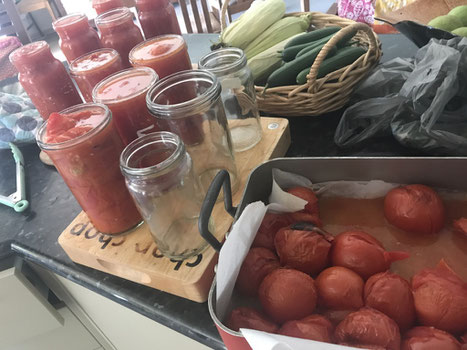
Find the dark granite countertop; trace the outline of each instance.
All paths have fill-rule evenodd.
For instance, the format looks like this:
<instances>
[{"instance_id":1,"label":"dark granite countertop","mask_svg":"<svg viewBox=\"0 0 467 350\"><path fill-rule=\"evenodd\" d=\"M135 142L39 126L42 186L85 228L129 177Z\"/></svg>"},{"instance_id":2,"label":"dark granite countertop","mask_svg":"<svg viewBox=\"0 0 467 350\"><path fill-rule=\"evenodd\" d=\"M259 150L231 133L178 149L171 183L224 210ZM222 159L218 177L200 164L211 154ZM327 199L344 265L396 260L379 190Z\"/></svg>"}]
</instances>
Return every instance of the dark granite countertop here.
<instances>
[{"instance_id":1,"label":"dark granite countertop","mask_svg":"<svg viewBox=\"0 0 467 350\"><path fill-rule=\"evenodd\" d=\"M31 207L24 213L16 213L10 208L0 205L0 260L16 254L96 292L206 345L216 349L225 349L209 315L206 303L200 304L122 279L72 262L57 242L58 236L80 211L80 207L54 168L44 165L38 158L39 151L35 143L21 148L25 159L27 195ZM399 156L418 155L417 151L404 148L392 139L380 139L353 149L339 149L333 142L334 131L342 111L318 117L306 117L290 118L292 144L286 156ZM381 35L384 51L384 60L399 56L412 56L416 48L404 37L397 35ZM0 193L6 195L13 193L15 186L15 166L10 150L0 150ZM209 50L210 42L216 40L216 35L186 35L191 58L195 62Z\"/></svg>"}]
</instances>

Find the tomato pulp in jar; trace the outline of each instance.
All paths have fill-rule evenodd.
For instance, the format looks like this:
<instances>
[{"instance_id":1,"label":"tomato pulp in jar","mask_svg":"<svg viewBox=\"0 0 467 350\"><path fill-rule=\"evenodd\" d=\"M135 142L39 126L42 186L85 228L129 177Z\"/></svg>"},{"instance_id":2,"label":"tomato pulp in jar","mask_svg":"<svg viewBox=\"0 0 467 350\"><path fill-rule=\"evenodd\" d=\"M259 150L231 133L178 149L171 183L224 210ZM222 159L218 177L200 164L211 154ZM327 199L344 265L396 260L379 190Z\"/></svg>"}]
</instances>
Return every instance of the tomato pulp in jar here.
<instances>
[{"instance_id":1,"label":"tomato pulp in jar","mask_svg":"<svg viewBox=\"0 0 467 350\"><path fill-rule=\"evenodd\" d=\"M145 66L154 69L161 79L162 78L180 71L192 69L190 57L189 57L186 44L182 36L178 35L163 35L145 41L132 49L130 53L130 61L133 66Z\"/></svg>"},{"instance_id":2,"label":"tomato pulp in jar","mask_svg":"<svg viewBox=\"0 0 467 350\"><path fill-rule=\"evenodd\" d=\"M136 5L138 13L138 17L146 39L165 34L181 34L180 28L175 11L174 7L170 1L166 0L137 0Z\"/></svg>"},{"instance_id":3,"label":"tomato pulp in jar","mask_svg":"<svg viewBox=\"0 0 467 350\"><path fill-rule=\"evenodd\" d=\"M112 75L100 82L93 90L93 101L104 104L109 107L112 113L116 127L125 145L126 145L141 135L150 133L155 131L159 131L156 118L150 115L146 105L146 92L158 81L158 76L152 69L145 67L126 69L125 70Z\"/></svg>"},{"instance_id":4,"label":"tomato pulp in jar","mask_svg":"<svg viewBox=\"0 0 467 350\"><path fill-rule=\"evenodd\" d=\"M130 67L128 56L131 49L144 40L141 31L133 21L133 15L129 9L125 7L124 7L106 12L100 15L96 18L95 22L101 34L101 40L103 47L112 48L116 50L121 56L124 67Z\"/></svg>"},{"instance_id":5,"label":"tomato pulp in jar","mask_svg":"<svg viewBox=\"0 0 467 350\"><path fill-rule=\"evenodd\" d=\"M111 10L125 6L124 5L123 0L92 0L92 6L95 10L98 15Z\"/></svg>"},{"instance_id":6,"label":"tomato pulp in jar","mask_svg":"<svg viewBox=\"0 0 467 350\"><path fill-rule=\"evenodd\" d=\"M80 96L63 64L52 56L49 45L44 41L39 41L28 44L17 49L10 54L9 58L18 71L20 76L17 78L44 120L47 120L50 114L54 112L58 112L68 107L82 103Z\"/></svg>"},{"instance_id":7,"label":"tomato pulp in jar","mask_svg":"<svg viewBox=\"0 0 467 350\"><path fill-rule=\"evenodd\" d=\"M83 14L71 14L61 18L53 22L53 27L59 36L59 45L68 62L72 61L78 57L89 52L96 50L102 47L102 45L97 32L89 25L88 18Z\"/></svg>"},{"instance_id":8,"label":"tomato pulp in jar","mask_svg":"<svg viewBox=\"0 0 467 350\"><path fill-rule=\"evenodd\" d=\"M80 57L73 61L70 66L70 71L72 76L76 82L86 102L92 102L92 90L96 84L108 76L119 71L124 69L120 56L116 50L105 48L91 52Z\"/></svg>"},{"instance_id":9,"label":"tomato pulp in jar","mask_svg":"<svg viewBox=\"0 0 467 350\"><path fill-rule=\"evenodd\" d=\"M106 106L95 104L80 104L50 116L49 120L41 126L36 137L39 145L50 157L66 183L96 229L103 233L110 234L116 234L124 232L136 226L141 222L141 218L132 199L126 188L124 180L119 168L119 160L120 154L124 148L121 140L114 127L110 112Z\"/></svg>"}]
</instances>

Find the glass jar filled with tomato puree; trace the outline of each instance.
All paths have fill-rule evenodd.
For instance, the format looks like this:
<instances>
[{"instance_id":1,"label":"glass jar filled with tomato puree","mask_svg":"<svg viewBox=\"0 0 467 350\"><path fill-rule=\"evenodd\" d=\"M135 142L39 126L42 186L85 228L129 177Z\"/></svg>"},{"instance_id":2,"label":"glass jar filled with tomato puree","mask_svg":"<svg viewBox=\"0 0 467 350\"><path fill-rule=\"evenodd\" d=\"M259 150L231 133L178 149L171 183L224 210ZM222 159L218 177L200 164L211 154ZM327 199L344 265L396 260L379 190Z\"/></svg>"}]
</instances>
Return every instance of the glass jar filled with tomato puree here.
<instances>
[{"instance_id":1,"label":"glass jar filled with tomato puree","mask_svg":"<svg viewBox=\"0 0 467 350\"><path fill-rule=\"evenodd\" d=\"M181 32L174 7L169 0L136 0L136 6L138 13L138 17L146 39L149 39L156 36L166 34L181 34Z\"/></svg>"},{"instance_id":2,"label":"glass jar filled with tomato puree","mask_svg":"<svg viewBox=\"0 0 467 350\"><path fill-rule=\"evenodd\" d=\"M98 15L111 10L125 6L124 5L123 0L92 0L92 6L95 10Z\"/></svg>"},{"instance_id":3,"label":"glass jar filled with tomato puree","mask_svg":"<svg viewBox=\"0 0 467 350\"><path fill-rule=\"evenodd\" d=\"M127 7L122 7L104 13L98 16L95 21L96 25L100 32L101 36L101 40L103 47L115 49L120 55L123 63L126 68L131 67L128 56L132 48L144 40L140 29L133 21L133 14Z\"/></svg>"},{"instance_id":4,"label":"glass jar filled with tomato puree","mask_svg":"<svg viewBox=\"0 0 467 350\"><path fill-rule=\"evenodd\" d=\"M96 50L82 56L73 61L70 65L70 71L71 75L76 82L86 102L92 102L92 91L95 85L102 80L112 74L124 69L121 58L117 51L107 48Z\"/></svg>"},{"instance_id":5,"label":"glass jar filled with tomato puree","mask_svg":"<svg viewBox=\"0 0 467 350\"><path fill-rule=\"evenodd\" d=\"M134 67L143 66L149 67L155 70L159 77L163 78L175 72L192 69L191 61L187 50L187 46L182 36L178 35L163 35L144 41L132 49L129 55L130 62Z\"/></svg>"},{"instance_id":6,"label":"glass jar filled with tomato puree","mask_svg":"<svg viewBox=\"0 0 467 350\"><path fill-rule=\"evenodd\" d=\"M150 115L145 102L146 94L150 88L154 86L158 80L158 76L152 69L145 67L139 67L121 71L110 76L103 80L95 86L92 93L94 102L106 104L112 112L116 127L125 145L129 144L133 140L143 135L159 130L156 119Z\"/></svg>"},{"instance_id":7,"label":"glass jar filled with tomato puree","mask_svg":"<svg viewBox=\"0 0 467 350\"><path fill-rule=\"evenodd\" d=\"M18 79L24 89L44 120L47 120L50 114L54 112L58 112L68 107L82 103L81 98L72 80L63 64L52 55L49 45L44 41L38 41L23 46L12 52L9 57L11 63L15 66L19 73Z\"/></svg>"},{"instance_id":8,"label":"glass jar filled with tomato puree","mask_svg":"<svg viewBox=\"0 0 467 350\"><path fill-rule=\"evenodd\" d=\"M36 138L39 147L46 152L96 229L104 234L115 235L125 232L139 225L142 219L129 193L126 188L124 179L119 168L119 157L124 148L123 144L113 124L111 113L105 105L93 104L80 104L51 115L49 119L39 128Z\"/></svg>"},{"instance_id":9,"label":"glass jar filled with tomato puree","mask_svg":"<svg viewBox=\"0 0 467 350\"><path fill-rule=\"evenodd\" d=\"M59 42L60 47L68 62L72 61L78 57L89 52L96 50L102 47L97 31L92 28L89 24L88 19L84 14L71 14L55 20L52 24L60 39Z\"/></svg>"}]
</instances>

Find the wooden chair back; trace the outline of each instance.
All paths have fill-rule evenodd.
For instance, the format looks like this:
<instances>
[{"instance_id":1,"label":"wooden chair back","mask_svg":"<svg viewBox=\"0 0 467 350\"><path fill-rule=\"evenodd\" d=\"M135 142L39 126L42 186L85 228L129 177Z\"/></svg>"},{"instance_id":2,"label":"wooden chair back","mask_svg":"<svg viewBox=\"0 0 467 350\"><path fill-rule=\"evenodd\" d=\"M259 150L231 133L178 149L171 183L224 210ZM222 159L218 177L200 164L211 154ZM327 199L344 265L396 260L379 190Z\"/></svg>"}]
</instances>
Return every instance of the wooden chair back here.
<instances>
[{"instance_id":1,"label":"wooden chair back","mask_svg":"<svg viewBox=\"0 0 467 350\"><path fill-rule=\"evenodd\" d=\"M201 13L196 0L179 0L181 10L185 24L186 29L188 33L212 33L218 30L219 24L215 20L210 11L208 5L207 0L200 0L201 6Z\"/></svg>"},{"instance_id":2,"label":"wooden chair back","mask_svg":"<svg viewBox=\"0 0 467 350\"><path fill-rule=\"evenodd\" d=\"M5 35L16 35L20 40L24 44L30 43L31 41L26 29L23 24L20 17L13 0L0 0L0 36Z\"/></svg>"}]
</instances>

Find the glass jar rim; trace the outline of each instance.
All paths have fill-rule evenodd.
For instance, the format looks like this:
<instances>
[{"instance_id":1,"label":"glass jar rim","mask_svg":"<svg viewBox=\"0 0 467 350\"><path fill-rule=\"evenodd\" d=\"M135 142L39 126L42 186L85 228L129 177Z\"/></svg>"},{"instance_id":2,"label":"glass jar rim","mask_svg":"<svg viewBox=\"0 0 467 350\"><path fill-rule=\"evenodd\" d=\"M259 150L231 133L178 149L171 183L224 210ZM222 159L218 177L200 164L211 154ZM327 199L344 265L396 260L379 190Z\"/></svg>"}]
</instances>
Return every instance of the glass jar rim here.
<instances>
[{"instance_id":1,"label":"glass jar rim","mask_svg":"<svg viewBox=\"0 0 467 350\"><path fill-rule=\"evenodd\" d=\"M101 48L89 52L82 55L78 57L71 62L69 66L70 72L73 74L78 75L82 73L91 71L97 68L95 67L91 69L84 69L86 70L81 69L79 70L75 67L76 63L85 58L99 52L107 52L113 54L113 56L111 60L107 61L101 66L98 67L99 68L100 68L115 61L119 56L119 53L115 50L111 48Z\"/></svg>"},{"instance_id":2,"label":"glass jar rim","mask_svg":"<svg viewBox=\"0 0 467 350\"><path fill-rule=\"evenodd\" d=\"M9 58L10 62L14 63L14 61L18 59L20 57L28 56L29 57L33 56L42 52L45 50L50 48L49 44L45 41L43 40L39 40L41 41L36 41L19 47L10 53Z\"/></svg>"},{"instance_id":3,"label":"glass jar rim","mask_svg":"<svg viewBox=\"0 0 467 350\"><path fill-rule=\"evenodd\" d=\"M167 38L174 38L181 39L182 44L183 43L182 47L187 45L186 44L186 43L183 37L183 36L176 34L163 34L165 35L161 35L150 38L140 43L133 47L129 53L129 59L130 63L134 64L134 61L150 61L155 58L159 59L169 55L173 54L173 52L164 53L155 57L148 59L142 59L134 58L134 53L143 47L147 45L151 45L155 42L161 41Z\"/></svg>"},{"instance_id":4,"label":"glass jar rim","mask_svg":"<svg viewBox=\"0 0 467 350\"><path fill-rule=\"evenodd\" d=\"M159 77L155 71L151 68L147 67L134 67L119 71L110 75L102 80L93 88L92 93L92 97L94 102L98 103L111 104L117 102L119 103L125 101L129 100L141 94L146 92L152 88L154 84L158 81ZM98 90L110 82L128 74L132 72L136 73L139 72L143 72L152 76L149 85L131 94L121 98L117 100L114 98L98 98Z\"/></svg>"},{"instance_id":5,"label":"glass jar rim","mask_svg":"<svg viewBox=\"0 0 467 350\"><path fill-rule=\"evenodd\" d=\"M170 166L176 162L186 153L184 144L180 137L172 132L164 131L158 131L160 132L155 132L145 135L134 140L124 148L120 156L120 167L123 174L134 176L145 176L157 174L160 175L164 174ZM129 166L130 161L136 153L146 148L159 143L165 144L170 143L176 146L170 156L156 164L145 167L139 168Z\"/></svg>"},{"instance_id":6,"label":"glass jar rim","mask_svg":"<svg viewBox=\"0 0 467 350\"><path fill-rule=\"evenodd\" d=\"M81 21L85 18L87 18L85 14L83 13L72 13L61 17L54 21L52 23L53 28L56 29L57 27L61 28L62 27L76 23ZM76 17L76 19L69 22L64 25L62 22L68 19L73 18L71 17Z\"/></svg>"},{"instance_id":7,"label":"glass jar rim","mask_svg":"<svg viewBox=\"0 0 467 350\"><path fill-rule=\"evenodd\" d=\"M157 82L146 94L146 102L148 110L159 117L167 119L172 119L183 118L188 112L191 116L193 110L203 107L211 103L211 101L220 96L221 88L219 81L213 73L206 70L201 70L186 70L174 73L165 77ZM159 96L175 86L195 80L207 82L211 84L202 94L192 99L176 104L158 104L153 101L159 97Z\"/></svg>"},{"instance_id":8,"label":"glass jar rim","mask_svg":"<svg viewBox=\"0 0 467 350\"><path fill-rule=\"evenodd\" d=\"M226 48L222 48L211 52L207 54L200 59L198 63L199 68L205 70L221 75L233 70L236 70L246 65L246 57L242 49L231 47ZM212 61L224 56L232 57L233 61L228 63L217 66L209 66Z\"/></svg>"},{"instance_id":9,"label":"glass jar rim","mask_svg":"<svg viewBox=\"0 0 467 350\"><path fill-rule=\"evenodd\" d=\"M83 140L97 133L105 128L111 121L112 117L111 112L109 108L103 104L95 103L84 103L76 105L67 108L57 113L60 114L70 114L82 110L93 108L99 108L103 110L105 117L101 122L92 129L84 134L69 140L61 142L55 143L48 143L42 140L48 124L48 120L44 121L44 122L39 128L36 133L36 141L41 149L48 150L52 150L68 148L80 143Z\"/></svg>"},{"instance_id":10,"label":"glass jar rim","mask_svg":"<svg viewBox=\"0 0 467 350\"><path fill-rule=\"evenodd\" d=\"M108 11L101 14L95 18L95 24L98 25L103 25L105 26L122 20L132 15L131 14L130 9L126 7L120 7Z\"/></svg>"}]
</instances>

